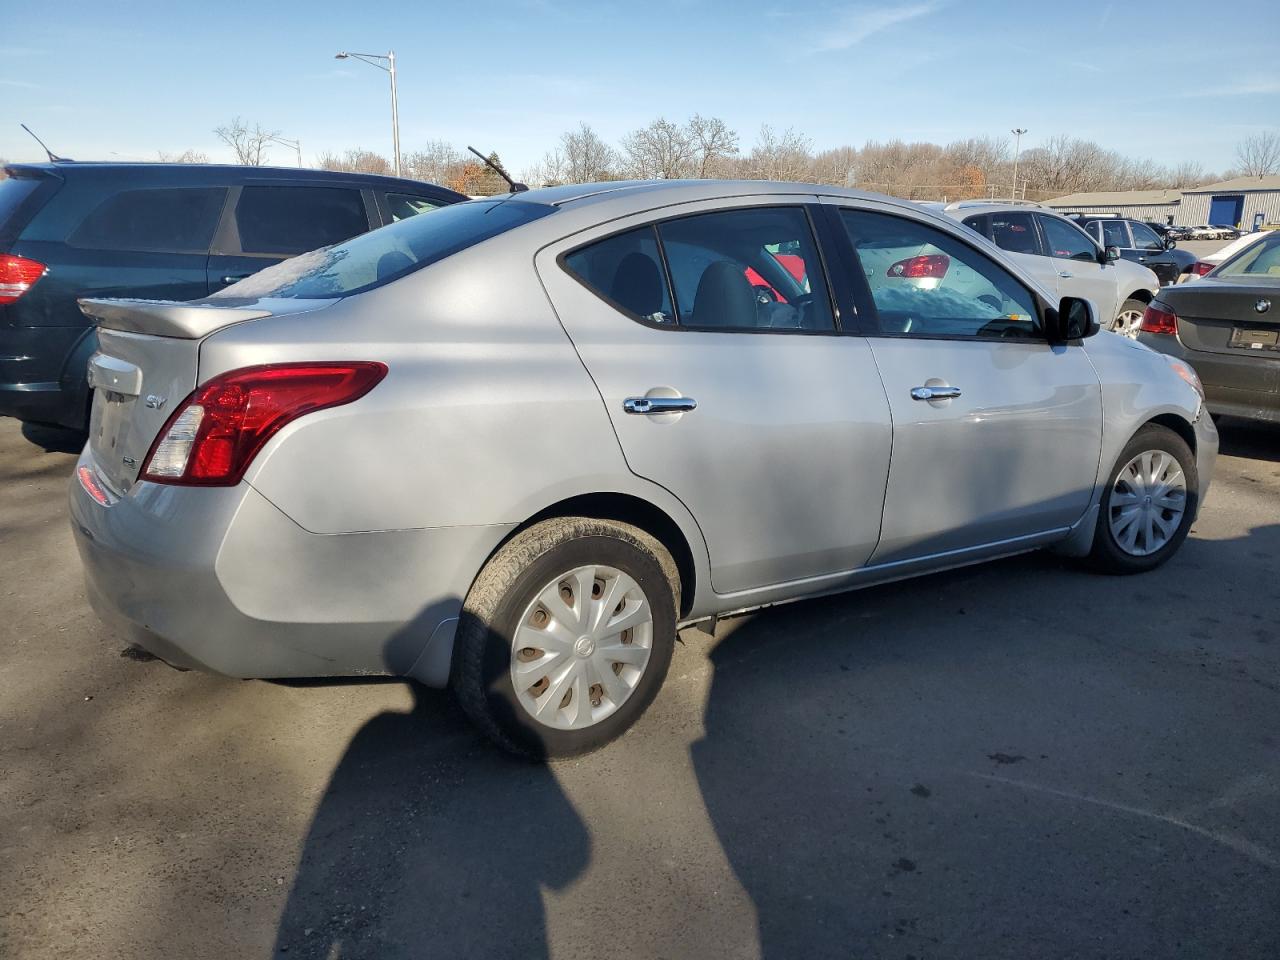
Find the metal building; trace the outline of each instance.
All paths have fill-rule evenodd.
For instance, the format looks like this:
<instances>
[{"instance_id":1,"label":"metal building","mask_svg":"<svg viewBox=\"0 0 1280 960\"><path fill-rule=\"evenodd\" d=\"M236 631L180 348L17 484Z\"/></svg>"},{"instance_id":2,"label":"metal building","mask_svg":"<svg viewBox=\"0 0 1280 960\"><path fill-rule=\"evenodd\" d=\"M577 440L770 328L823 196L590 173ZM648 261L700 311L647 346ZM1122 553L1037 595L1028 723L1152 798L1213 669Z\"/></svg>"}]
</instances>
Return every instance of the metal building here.
<instances>
[{"instance_id":1,"label":"metal building","mask_svg":"<svg viewBox=\"0 0 1280 960\"><path fill-rule=\"evenodd\" d=\"M1182 221L1177 220L1182 193L1177 190L1141 190L1137 191L1122 191L1077 193L1045 201L1046 206L1064 212L1112 214L1131 219L1165 224Z\"/></svg>"},{"instance_id":2,"label":"metal building","mask_svg":"<svg viewBox=\"0 0 1280 960\"><path fill-rule=\"evenodd\" d=\"M1182 191L1182 201L1175 222L1181 225L1225 225L1250 230L1269 224L1280 224L1280 175L1239 177Z\"/></svg>"}]
</instances>

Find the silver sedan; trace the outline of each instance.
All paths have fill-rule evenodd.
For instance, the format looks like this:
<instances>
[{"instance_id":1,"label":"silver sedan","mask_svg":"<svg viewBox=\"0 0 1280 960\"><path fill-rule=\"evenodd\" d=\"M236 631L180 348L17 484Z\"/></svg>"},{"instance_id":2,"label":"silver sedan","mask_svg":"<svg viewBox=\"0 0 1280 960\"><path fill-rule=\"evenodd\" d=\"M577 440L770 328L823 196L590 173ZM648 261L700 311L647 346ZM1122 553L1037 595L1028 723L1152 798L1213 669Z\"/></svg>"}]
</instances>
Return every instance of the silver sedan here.
<instances>
[{"instance_id":1,"label":"silver sedan","mask_svg":"<svg viewBox=\"0 0 1280 960\"><path fill-rule=\"evenodd\" d=\"M623 733L651 703L668 671L678 627L760 607L1048 547L1114 574L1154 570L1178 550L1209 487L1218 441L1198 379L1185 363L1099 329L1089 301L1054 297L990 241L915 204L828 187L750 182L619 183L554 188L452 206L277 265L198 303L84 300L102 343L91 363L92 431L70 491L72 521L95 607L168 662L244 678L394 674L453 689L466 712L500 745L535 757L582 753Z\"/></svg>"}]
</instances>

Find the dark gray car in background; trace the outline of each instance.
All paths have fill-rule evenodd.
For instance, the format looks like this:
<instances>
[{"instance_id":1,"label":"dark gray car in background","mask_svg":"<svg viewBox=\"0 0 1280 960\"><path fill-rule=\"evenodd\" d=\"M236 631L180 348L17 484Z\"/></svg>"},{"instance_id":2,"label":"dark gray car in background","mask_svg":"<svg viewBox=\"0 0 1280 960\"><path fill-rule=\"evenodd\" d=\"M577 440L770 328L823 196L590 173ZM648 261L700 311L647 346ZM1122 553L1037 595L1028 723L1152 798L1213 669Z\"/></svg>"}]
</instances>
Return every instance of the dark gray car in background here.
<instances>
[{"instance_id":1,"label":"dark gray car in background","mask_svg":"<svg viewBox=\"0 0 1280 960\"><path fill-rule=\"evenodd\" d=\"M1138 339L1152 348L1189 362L1200 376L1210 412L1266 421L1280 421L1280 233L1275 233L1232 256L1195 283L1163 288L1145 313Z\"/></svg>"}]
</instances>

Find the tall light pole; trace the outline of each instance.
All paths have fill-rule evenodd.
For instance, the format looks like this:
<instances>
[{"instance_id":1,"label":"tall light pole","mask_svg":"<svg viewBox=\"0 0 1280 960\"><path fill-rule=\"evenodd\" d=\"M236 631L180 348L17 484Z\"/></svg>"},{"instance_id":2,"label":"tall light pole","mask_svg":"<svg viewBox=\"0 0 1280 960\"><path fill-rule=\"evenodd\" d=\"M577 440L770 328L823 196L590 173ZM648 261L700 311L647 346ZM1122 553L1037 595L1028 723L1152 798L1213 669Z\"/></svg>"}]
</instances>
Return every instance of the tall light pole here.
<instances>
[{"instance_id":1,"label":"tall light pole","mask_svg":"<svg viewBox=\"0 0 1280 960\"><path fill-rule=\"evenodd\" d=\"M1013 172L1013 183L1011 199L1017 199L1017 174L1020 155L1020 142L1021 136L1028 132L1026 128L1014 128L1010 131L1015 135L1016 140L1015 153L1015 158Z\"/></svg>"},{"instance_id":2,"label":"tall light pole","mask_svg":"<svg viewBox=\"0 0 1280 960\"><path fill-rule=\"evenodd\" d=\"M336 54L335 59L356 58L389 73L390 77L393 135L394 167L395 176L401 176L401 156L399 135L395 56L394 51L390 51L386 54L366 54L342 51ZM386 61L386 66L376 61Z\"/></svg>"},{"instance_id":3,"label":"tall light pole","mask_svg":"<svg viewBox=\"0 0 1280 960\"><path fill-rule=\"evenodd\" d=\"M297 164L300 169L303 165L300 143L300 139L294 140L273 135L266 139L294 149L297 154Z\"/></svg>"}]
</instances>

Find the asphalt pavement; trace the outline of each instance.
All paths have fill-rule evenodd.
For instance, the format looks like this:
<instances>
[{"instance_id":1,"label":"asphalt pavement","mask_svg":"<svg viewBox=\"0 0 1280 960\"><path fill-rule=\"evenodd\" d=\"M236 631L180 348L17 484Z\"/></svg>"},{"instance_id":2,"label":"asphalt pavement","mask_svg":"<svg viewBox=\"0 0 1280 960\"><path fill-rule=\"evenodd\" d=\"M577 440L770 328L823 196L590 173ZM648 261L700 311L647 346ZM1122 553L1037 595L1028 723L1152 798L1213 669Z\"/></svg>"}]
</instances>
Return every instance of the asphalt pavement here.
<instances>
[{"instance_id":1,"label":"asphalt pavement","mask_svg":"<svg viewBox=\"0 0 1280 960\"><path fill-rule=\"evenodd\" d=\"M714 638L687 630L657 703L625 739L587 758L540 767L506 758L472 732L444 693L397 682L266 683L183 673L138 657L88 611L63 503L74 458L63 437L0 420L0 957L9 958L703 958L1267 958L1280 957L1280 427L1223 423L1218 477L1190 540L1165 569L1135 578L1102 578L1044 553L773 610L723 623Z\"/></svg>"}]
</instances>

